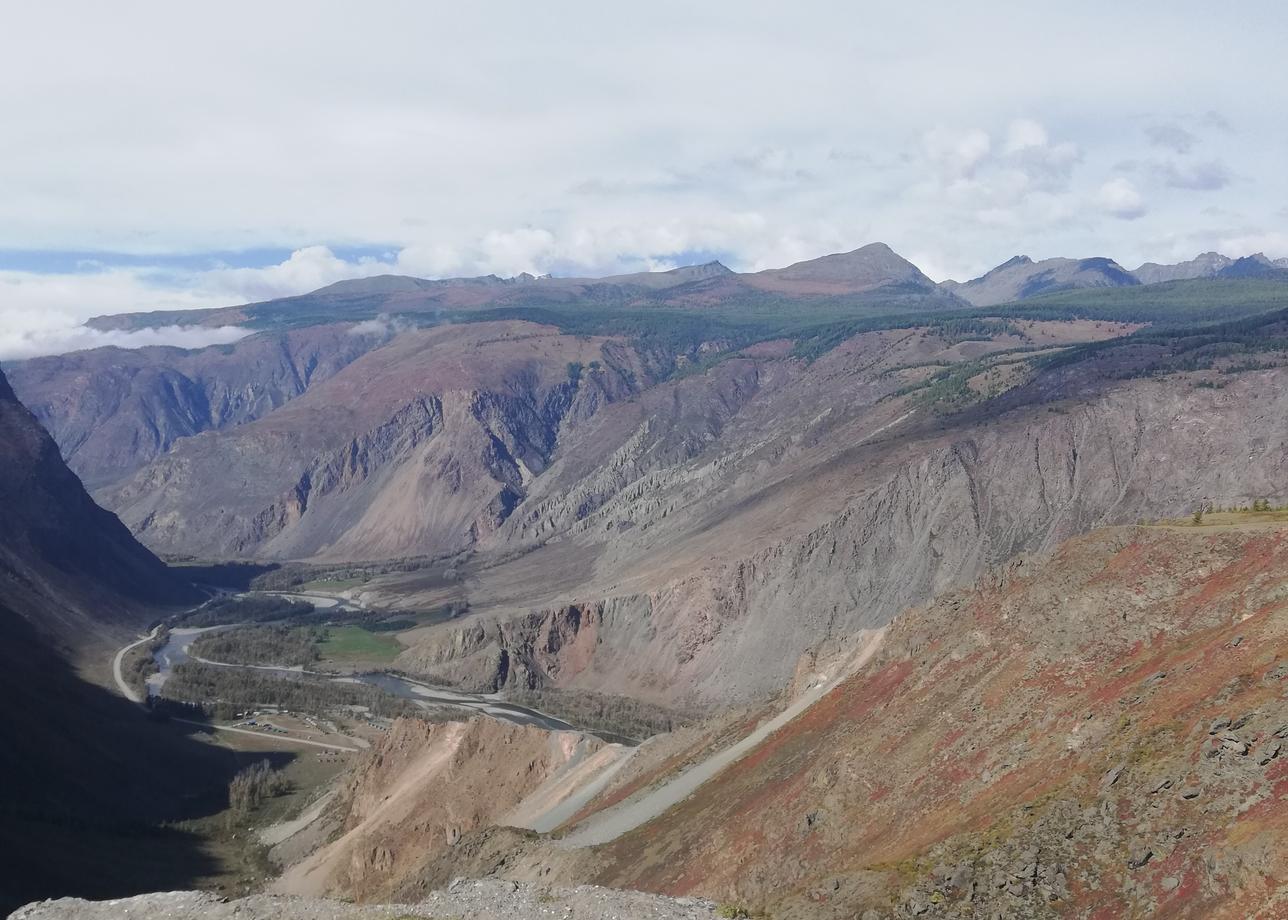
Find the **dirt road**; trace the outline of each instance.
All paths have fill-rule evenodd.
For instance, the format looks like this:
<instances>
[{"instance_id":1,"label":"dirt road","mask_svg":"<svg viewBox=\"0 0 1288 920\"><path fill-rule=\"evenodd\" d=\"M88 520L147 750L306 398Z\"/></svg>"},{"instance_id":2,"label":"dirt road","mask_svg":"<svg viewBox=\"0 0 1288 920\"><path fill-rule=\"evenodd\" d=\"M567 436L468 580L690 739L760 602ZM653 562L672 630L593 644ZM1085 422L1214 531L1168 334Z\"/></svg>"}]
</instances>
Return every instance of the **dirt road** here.
<instances>
[{"instance_id":1,"label":"dirt road","mask_svg":"<svg viewBox=\"0 0 1288 920\"><path fill-rule=\"evenodd\" d=\"M133 649L155 638L160 627L158 626L145 636L119 650L114 657L112 669L115 682L122 695L132 702L142 705L145 701L144 695L132 689L125 680L123 672L123 659Z\"/></svg>"}]
</instances>

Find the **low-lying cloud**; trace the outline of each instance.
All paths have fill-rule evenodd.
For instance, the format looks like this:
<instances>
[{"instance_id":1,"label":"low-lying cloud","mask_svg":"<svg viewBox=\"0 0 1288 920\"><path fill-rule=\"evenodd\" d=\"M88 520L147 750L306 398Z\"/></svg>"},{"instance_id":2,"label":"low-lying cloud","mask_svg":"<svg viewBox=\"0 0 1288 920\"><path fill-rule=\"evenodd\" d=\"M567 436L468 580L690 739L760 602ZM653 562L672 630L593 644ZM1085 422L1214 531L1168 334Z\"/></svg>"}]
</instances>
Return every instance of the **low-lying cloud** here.
<instances>
[{"instance_id":1,"label":"low-lying cloud","mask_svg":"<svg viewBox=\"0 0 1288 920\"><path fill-rule=\"evenodd\" d=\"M170 346L191 349L234 342L251 334L251 330L235 326L206 327L173 325L135 330L100 330L81 325L71 327L30 330L0 329L0 361L10 361L110 346L130 349L151 346Z\"/></svg>"},{"instance_id":2,"label":"low-lying cloud","mask_svg":"<svg viewBox=\"0 0 1288 920\"><path fill-rule=\"evenodd\" d=\"M412 328L411 324L396 317L392 317L387 314L382 314L375 318L359 322L353 325L348 331L350 335L359 336L372 336L380 338L390 338Z\"/></svg>"},{"instance_id":3,"label":"low-lying cloud","mask_svg":"<svg viewBox=\"0 0 1288 920\"><path fill-rule=\"evenodd\" d=\"M74 272L0 271L0 360L15 360L111 345L128 349L158 344L194 348L233 342L250 333L235 326L210 327L193 324L172 324L136 331L96 330L83 325L89 317L132 312L195 310L238 305L306 292L339 280L393 271L394 263L370 259L344 260L323 245L299 249L280 263L255 268L235 268L218 265L202 270L179 271L151 266L118 266L88 265Z\"/></svg>"}]
</instances>

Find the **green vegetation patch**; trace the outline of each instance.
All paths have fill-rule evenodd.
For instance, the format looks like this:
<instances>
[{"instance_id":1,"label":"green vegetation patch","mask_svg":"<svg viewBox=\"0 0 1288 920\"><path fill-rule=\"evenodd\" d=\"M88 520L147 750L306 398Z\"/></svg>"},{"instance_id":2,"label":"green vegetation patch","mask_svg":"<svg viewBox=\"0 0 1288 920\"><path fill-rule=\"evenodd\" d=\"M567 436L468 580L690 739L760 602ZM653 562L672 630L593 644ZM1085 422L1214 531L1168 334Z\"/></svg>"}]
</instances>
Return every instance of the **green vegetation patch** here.
<instances>
[{"instance_id":1,"label":"green vegetation patch","mask_svg":"<svg viewBox=\"0 0 1288 920\"><path fill-rule=\"evenodd\" d=\"M405 647L390 635L370 631L356 625L326 627L324 636L317 644L322 659L334 662L391 662Z\"/></svg>"},{"instance_id":2,"label":"green vegetation patch","mask_svg":"<svg viewBox=\"0 0 1288 920\"><path fill-rule=\"evenodd\" d=\"M176 624L188 627L201 627L292 620L297 622L315 611L313 604L270 595L247 597L225 597L212 600L188 613L177 618Z\"/></svg>"},{"instance_id":3,"label":"green vegetation patch","mask_svg":"<svg viewBox=\"0 0 1288 920\"><path fill-rule=\"evenodd\" d=\"M319 644L325 632L316 627L258 626L237 628L199 636L190 647L190 653L193 657L231 664L289 667L309 667L320 658Z\"/></svg>"}]
</instances>

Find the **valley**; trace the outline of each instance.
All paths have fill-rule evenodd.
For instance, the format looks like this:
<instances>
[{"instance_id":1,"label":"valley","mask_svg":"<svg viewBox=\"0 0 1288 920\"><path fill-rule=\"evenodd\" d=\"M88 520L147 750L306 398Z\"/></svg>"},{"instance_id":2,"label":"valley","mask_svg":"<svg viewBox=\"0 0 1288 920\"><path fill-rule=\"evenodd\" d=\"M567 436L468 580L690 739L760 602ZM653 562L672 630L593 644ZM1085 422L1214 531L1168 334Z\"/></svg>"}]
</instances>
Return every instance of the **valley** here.
<instances>
[{"instance_id":1,"label":"valley","mask_svg":"<svg viewBox=\"0 0 1288 920\"><path fill-rule=\"evenodd\" d=\"M303 303L269 303L209 317L259 324L259 332L211 349L84 352L5 367L67 457L168 596L124 609L77 658L130 705L126 718L154 742L220 760L201 808L170 813L207 864L178 886L410 905L411 914L458 877L502 880L555 902L583 883L677 899L685 910L779 917L1237 915L1250 878L1276 868L1240 808L1274 819L1277 723L1274 671L1287 436L1288 290L1275 280L1189 276L1148 283L1103 262L1008 264L963 293L935 286L886 247L868 247L747 279L707 267L670 278L513 284L356 282ZM1215 868L1195 861L1220 832L1240 856ZM531 290L573 292L560 304L533 301ZM114 318L135 329L170 317Z\"/></svg>"},{"instance_id":2,"label":"valley","mask_svg":"<svg viewBox=\"0 0 1288 920\"><path fill-rule=\"evenodd\" d=\"M0 919L55 920L1288 920L1288 176L1284 10L1262 0L1232 10L1197 4L796 4L412 3L108 4L10 3L0 43Z\"/></svg>"}]
</instances>

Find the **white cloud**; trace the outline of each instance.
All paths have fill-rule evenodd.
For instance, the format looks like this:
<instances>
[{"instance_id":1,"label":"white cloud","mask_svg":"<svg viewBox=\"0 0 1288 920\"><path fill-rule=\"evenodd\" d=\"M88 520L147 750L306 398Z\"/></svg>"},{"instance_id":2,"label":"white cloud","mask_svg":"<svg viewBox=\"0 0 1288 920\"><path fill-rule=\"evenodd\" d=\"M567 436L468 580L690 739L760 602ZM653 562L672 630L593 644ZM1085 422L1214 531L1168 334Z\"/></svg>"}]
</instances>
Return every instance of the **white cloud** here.
<instances>
[{"instance_id":1,"label":"white cloud","mask_svg":"<svg viewBox=\"0 0 1288 920\"><path fill-rule=\"evenodd\" d=\"M42 273L26 271L0 271L0 359L10 360L108 345L127 348L161 344L189 348L232 342L249 333L235 327L169 326L137 332L97 331L83 325L92 316L118 313L201 309L233 305L305 292L341 279L391 271L394 264L365 260L350 262L336 257L327 247L312 247L297 251L281 263L260 268L223 268L178 273L153 267L107 268L69 273Z\"/></svg>"},{"instance_id":2,"label":"white cloud","mask_svg":"<svg viewBox=\"0 0 1288 920\"><path fill-rule=\"evenodd\" d=\"M192 349L234 342L250 334L251 330L235 326L208 327L171 325L167 326L129 331L119 330L98 330L83 326L21 330L6 328L0 329L0 360L9 361L109 346L131 349L149 346L169 346Z\"/></svg>"},{"instance_id":3,"label":"white cloud","mask_svg":"<svg viewBox=\"0 0 1288 920\"><path fill-rule=\"evenodd\" d=\"M380 338L389 338L411 327L409 324L386 314L382 314L376 318L356 323L348 330L348 334L356 336L374 336Z\"/></svg>"},{"instance_id":4,"label":"white cloud","mask_svg":"<svg viewBox=\"0 0 1288 920\"><path fill-rule=\"evenodd\" d=\"M1262 253L1272 259L1276 259L1288 257L1288 233L1278 231L1264 232L1255 231L1251 232L1234 232L1220 238L1216 246L1220 251L1232 257L1241 257Z\"/></svg>"},{"instance_id":5,"label":"white cloud","mask_svg":"<svg viewBox=\"0 0 1288 920\"><path fill-rule=\"evenodd\" d=\"M1048 133L1043 125L1030 119L1017 119L1009 126L1005 151L1011 155L1029 149L1048 147L1049 142Z\"/></svg>"},{"instance_id":6,"label":"white cloud","mask_svg":"<svg viewBox=\"0 0 1288 920\"><path fill-rule=\"evenodd\" d=\"M945 181L949 183L972 178L978 166L989 154L992 148L991 138L988 133L980 129L957 132L942 128L936 128L927 133L924 139L925 148L929 160L939 168Z\"/></svg>"},{"instance_id":7,"label":"white cloud","mask_svg":"<svg viewBox=\"0 0 1288 920\"><path fill-rule=\"evenodd\" d=\"M1129 220L1134 220L1144 216L1147 210L1142 196L1127 178L1117 177L1104 183L1097 192L1096 201L1105 212L1117 218Z\"/></svg>"},{"instance_id":8,"label":"white cloud","mask_svg":"<svg viewBox=\"0 0 1288 920\"><path fill-rule=\"evenodd\" d=\"M265 300L317 289L340 280L386 273L397 270L395 263L371 258L349 261L339 258L326 246L316 245L296 250L282 263L258 268L217 268L201 274L202 283L212 291L225 292L232 302Z\"/></svg>"}]
</instances>

